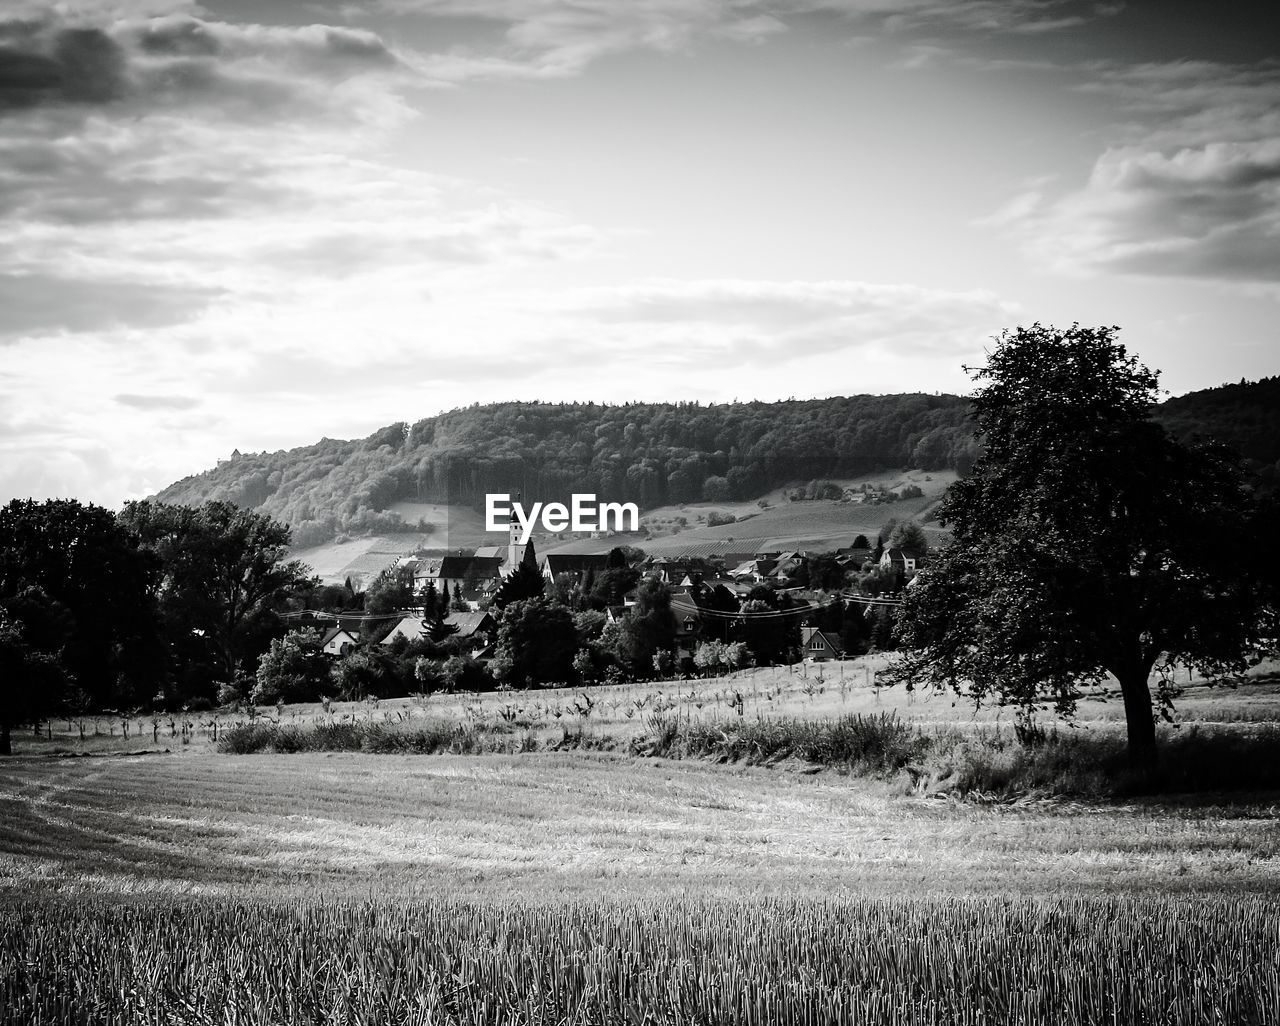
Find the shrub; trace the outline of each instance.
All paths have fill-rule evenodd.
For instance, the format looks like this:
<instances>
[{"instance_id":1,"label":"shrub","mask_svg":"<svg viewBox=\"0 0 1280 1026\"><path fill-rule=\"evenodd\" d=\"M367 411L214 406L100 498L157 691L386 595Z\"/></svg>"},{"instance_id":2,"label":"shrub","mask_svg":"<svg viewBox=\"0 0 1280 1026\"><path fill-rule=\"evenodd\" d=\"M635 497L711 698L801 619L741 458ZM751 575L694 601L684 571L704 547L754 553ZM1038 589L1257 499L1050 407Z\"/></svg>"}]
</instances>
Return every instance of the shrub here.
<instances>
[{"instance_id":1,"label":"shrub","mask_svg":"<svg viewBox=\"0 0 1280 1026\"><path fill-rule=\"evenodd\" d=\"M218 685L216 697L218 706L237 706L243 701L245 696L237 685L229 682L223 682Z\"/></svg>"},{"instance_id":2,"label":"shrub","mask_svg":"<svg viewBox=\"0 0 1280 1026\"><path fill-rule=\"evenodd\" d=\"M494 683L482 664L469 655L453 655L444 662L441 668L442 675L450 688L457 690L484 690L490 688Z\"/></svg>"},{"instance_id":3,"label":"shrub","mask_svg":"<svg viewBox=\"0 0 1280 1026\"><path fill-rule=\"evenodd\" d=\"M262 655L257 668L256 679L251 692L251 700L256 704L272 704L281 701L293 703L314 701L332 688L329 663L321 647L322 634L316 629L305 628L287 633L283 638L272 640L269 650Z\"/></svg>"}]
</instances>

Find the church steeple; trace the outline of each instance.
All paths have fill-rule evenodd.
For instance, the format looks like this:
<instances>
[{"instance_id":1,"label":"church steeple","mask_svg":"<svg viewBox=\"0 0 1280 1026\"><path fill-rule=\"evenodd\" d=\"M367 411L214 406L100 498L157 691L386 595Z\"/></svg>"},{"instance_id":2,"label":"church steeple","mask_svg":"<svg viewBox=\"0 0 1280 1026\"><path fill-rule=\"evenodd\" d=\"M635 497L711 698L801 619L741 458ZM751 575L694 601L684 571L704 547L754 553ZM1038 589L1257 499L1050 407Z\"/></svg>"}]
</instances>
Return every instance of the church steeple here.
<instances>
[{"instance_id":1,"label":"church steeple","mask_svg":"<svg viewBox=\"0 0 1280 1026\"><path fill-rule=\"evenodd\" d=\"M517 519L510 515L508 531L509 535L508 544L508 550L506 562L506 574L513 573L519 563L522 553L519 551L521 547L517 543L518 532ZM518 492L515 497L515 503L519 503L522 495Z\"/></svg>"}]
</instances>

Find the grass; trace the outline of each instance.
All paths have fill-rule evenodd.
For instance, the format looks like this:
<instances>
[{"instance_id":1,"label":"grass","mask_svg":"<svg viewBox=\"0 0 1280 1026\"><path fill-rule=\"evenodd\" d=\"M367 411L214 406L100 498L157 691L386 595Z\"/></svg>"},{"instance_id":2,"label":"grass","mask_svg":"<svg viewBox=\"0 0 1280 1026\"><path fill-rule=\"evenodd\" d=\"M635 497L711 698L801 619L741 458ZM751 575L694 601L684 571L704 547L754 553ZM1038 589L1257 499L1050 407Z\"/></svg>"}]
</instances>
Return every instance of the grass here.
<instances>
[{"instance_id":1,"label":"grass","mask_svg":"<svg viewBox=\"0 0 1280 1026\"><path fill-rule=\"evenodd\" d=\"M647 719L656 712L687 722L798 720L828 721L851 715L878 716L886 713L918 727L1005 727L1014 723L1013 711L995 706L974 709L973 704L949 694L915 693L876 687L876 679L890 657L873 655L845 661L787 667L758 667L723 677L586 688L547 688L504 692L440 694L365 702L335 702L327 712L318 702L257 710L254 718L299 727L323 723L364 722L390 726L445 721L482 727L503 724L530 731L543 745L562 734L565 727L617 738L623 745L646 730ZM245 711L224 711L127 717L99 715L58 720L43 725L38 737L23 729L14 734L15 750L27 754L132 752L163 749L197 751L213 749L225 730L251 721ZM1280 662L1263 663L1249 680L1237 687L1211 686L1180 671L1178 683L1186 689L1177 705L1178 727L1280 723ZM1072 732L1113 732L1124 720L1118 692L1112 687L1083 697ZM1042 716L1047 725L1054 719L1047 705Z\"/></svg>"},{"instance_id":2,"label":"grass","mask_svg":"<svg viewBox=\"0 0 1280 1026\"><path fill-rule=\"evenodd\" d=\"M806 775L795 767L663 760L608 752L573 751L485 756L386 757L355 753L238 756L174 754L138 758L14 759L0 763L0 890L23 894L200 895L215 897L549 898L642 898L679 894L702 897L789 897L911 893L968 894L1264 892L1280 888L1280 836L1276 829L1277 795L1134 800L1108 804L1050 801L992 804L923 798L893 783L853 782L836 774Z\"/></svg>"},{"instance_id":3,"label":"grass","mask_svg":"<svg viewBox=\"0 0 1280 1026\"><path fill-rule=\"evenodd\" d=\"M1083 702L1078 726L1051 728L1042 744L1018 745L1005 712L869 686L878 661L583 691L567 689L287 708L254 717L225 713L124 723L61 722L47 735L15 734L16 756L0 761L0 1023L725 1023L859 1022L872 1024L1273 1023L1280 1003L1280 791L1277 787L1280 686L1268 678L1235 690L1194 686L1182 699L1182 726L1163 728L1165 780L1125 784L1118 704L1104 693ZM217 747L270 748L270 754L222 754ZM1245 779L1253 791L1212 790Z\"/></svg>"},{"instance_id":4,"label":"grass","mask_svg":"<svg viewBox=\"0 0 1280 1026\"><path fill-rule=\"evenodd\" d=\"M836 1022L913 1026L1050 1023L1268 1024L1280 1003L1275 903L1250 897L1217 902L1177 899L954 900L946 904L908 899L705 901L666 898L623 904L607 901L543 904L522 899L497 905L453 902L336 904L156 903L149 906L20 902L0 910L0 1025L73 1022L232 1022L252 1026L298 1023L644 1024L655 1023L778 1024Z\"/></svg>"},{"instance_id":5,"label":"grass","mask_svg":"<svg viewBox=\"0 0 1280 1026\"><path fill-rule=\"evenodd\" d=\"M1238 791L1280 789L1280 685L1275 664L1261 665L1249 682L1232 688L1190 681L1178 703L1177 722L1159 730L1164 756L1158 774L1129 773L1123 742L1123 710L1113 689L1085 695L1072 724L1055 723L1047 709L1042 715L1046 743L1029 748L1016 741L1012 711L993 707L976 708L956 696L876 688L873 681L888 657L871 656L845 662L747 670L727 677L588 688L445 694L359 703L307 704L262 710L120 718L75 718L44 724L38 737L25 730L14 735L16 751L29 754L97 754L159 751L248 753L326 751L415 754L507 754L580 748L768 764L789 759L847 774L894 780L900 789L917 793L996 798L1055 795L1109 798L1141 793L1216 790Z\"/></svg>"},{"instance_id":6,"label":"grass","mask_svg":"<svg viewBox=\"0 0 1280 1026\"><path fill-rule=\"evenodd\" d=\"M644 511L641 522L656 532L654 537L636 542L650 555L671 554L707 541L733 538L735 551L753 551L763 546L783 548L808 548L819 552L849 545L859 533L873 538L889 519L919 519L940 497L947 485L955 480L954 472L897 471L864 477L831 479L840 486L855 488L867 484L896 491L908 484L916 484L925 494L921 497L881 504L867 504L830 500L791 502L788 493L807 482L799 481L766 494L767 508L761 509L754 500L738 503L694 503L665 506ZM731 524L714 527L699 524L697 518L711 512L728 513L747 518ZM938 540L946 533L931 525L925 528L931 539ZM687 526L673 534L672 525L681 516L687 521Z\"/></svg>"}]
</instances>

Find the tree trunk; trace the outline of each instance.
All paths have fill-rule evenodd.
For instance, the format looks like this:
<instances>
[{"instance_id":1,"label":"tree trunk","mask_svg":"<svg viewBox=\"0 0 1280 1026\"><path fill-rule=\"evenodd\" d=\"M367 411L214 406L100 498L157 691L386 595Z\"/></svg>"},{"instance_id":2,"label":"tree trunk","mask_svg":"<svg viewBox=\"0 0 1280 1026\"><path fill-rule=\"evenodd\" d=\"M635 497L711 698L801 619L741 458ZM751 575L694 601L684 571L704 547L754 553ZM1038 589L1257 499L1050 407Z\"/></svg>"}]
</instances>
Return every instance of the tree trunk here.
<instances>
[{"instance_id":1,"label":"tree trunk","mask_svg":"<svg viewBox=\"0 0 1280 1026\"><path fill-rule=\"evenodd\" d=\"M1130 763L1136 768L1151 769L1156 765L1157 756L1154 713L1148 681L1149 670L1144 667L1137 667L1118 676L1124 703L1127 730L1128 752Z\"/></svg>"},{"instance_id":2,"label":"tree trunk","mask_svg":"<svg viewBox=\"0 0 1280 1026\"><path fill-rule=\"evenodd\" d=\"M8 722L0 723L0 755L11 755L10 726Z\"/></svg>"}]
</instances>

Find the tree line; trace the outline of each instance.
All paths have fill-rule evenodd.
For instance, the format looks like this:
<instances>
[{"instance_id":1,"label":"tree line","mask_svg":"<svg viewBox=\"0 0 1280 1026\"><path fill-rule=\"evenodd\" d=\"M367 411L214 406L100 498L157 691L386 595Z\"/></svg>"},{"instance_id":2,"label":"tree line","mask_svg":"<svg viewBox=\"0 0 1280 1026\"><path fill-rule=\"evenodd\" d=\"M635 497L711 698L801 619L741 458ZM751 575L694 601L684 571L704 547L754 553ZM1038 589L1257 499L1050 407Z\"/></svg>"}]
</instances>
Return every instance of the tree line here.
<instances>
[{"instance_id":1,"label":"tree line","mask_svg":"<svg viewBox=\"0 0 1280 1026\"><path fill-rule=\"evenodd\" d=\"M190 507L148 502L130 503L119 513L73 500L14 500L0 510L0 688L0 745L7 749L11 725L58 711L174 707L193 698L211 700L220 684L243 682L253 671L258 656L280 629L276 613L317 584L302 564L288 559L289 529L264 516L221 501Z\"/></svg>"},{"instance_id":2,"label":"tree line","mask_svg":"<svg viewBox=\"0 0 1280 1026\"><path fill-rule=\"evenodd\" d=\"M60 714L188 708L393 696L437 690L605 683L799 658L799 618L808 607L776 587L758 586L741 599L722 587L695 587L690 598L700 609L747 614L740 622L709 619L702 662L681 666L675 657L678 626L670 588L641 572L642 551L625 545L613 550L603 571L545 579L532 548L485 603L498 622L483 660L477 658L477 639L460 635L453 620L468 605L457 595L415 594L412 566L388 569L362 594L347 585L324 585L289 554L290 529L268 516L216 500L192 507L150 501L130 502L119 513L73 500L14 500L0 511L0 751L7 751L12 726ZM357 650L336 660L323 653L320 629L288 627L305 610L365 612ZM420 609L424 636L379 645L396 622L396 612ZM831 610L822 610L823 625L859 637L860 616L851 625ZM816 564L811 585L845 581L841 569Z\"/></svg>"}]
</instances>

